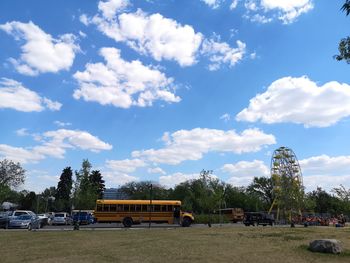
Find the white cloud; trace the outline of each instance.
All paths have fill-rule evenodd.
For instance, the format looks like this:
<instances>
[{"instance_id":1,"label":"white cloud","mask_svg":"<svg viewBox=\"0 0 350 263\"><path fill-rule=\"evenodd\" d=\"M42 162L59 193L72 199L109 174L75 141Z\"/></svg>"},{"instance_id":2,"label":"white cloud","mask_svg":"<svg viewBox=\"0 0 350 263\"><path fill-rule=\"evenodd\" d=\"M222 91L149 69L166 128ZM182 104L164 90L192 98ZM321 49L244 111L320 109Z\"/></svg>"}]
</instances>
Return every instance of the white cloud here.
<instances>
[{"instance_id":1,"label":"white cloud","mask_svg":"<svg viewBox=\"0 0 350 263\"><path fill-rule=\"evenodd\" d=\"M248 186L252 181L254 177L270 177L270 172L268 167L262 161L258 160L253 160L255 161L241 161L234 164L226 164L220 169L224 172L227 173L231 176L227 181L228 183L233 185L234 186Z\"/></svg>"},{"instance_id":2,"label":"white cloud","mask_svg":"<svg viewBox=\"0 0 350 263\"><path fill-rule=\"evenodd\" d=\"M350 109L348 106L350 103L350 85L343 83L343 84L333 81L327 83L321 86L304 76L299 78L286 77L277 80L272 83L263 94L258 94L250 100L249 107L244 109L235 117L239 121L246 121L253 122L260 121L264 123L283 123L290 122L304 125L306 127L327 127L333 125L344 118L350 116Z\"/></svg>"},{"instance_id":3,"label":"white cloud","mask_svg":"<svg viewBox=\"0 0 350 263\"><path fill-rule=\"evenodd\" d=\"M54 124L60 127L70 126L73 124L69 122L54 121Z\"/></svg>"},{"instance_id":4,"label":"white cloud","mask_svg":"<svg viewBox=\"0 0 350 263\"><path fill-rule=\"evenodd\" d=\"M62 104L58 102L50 101L52 100L40 96L35 92L24 87L21 83L11 79L2 78L0 82L0 108L8 108L13 109L18 111L29 112L35 111L38 112L42 111L47 108L53 111L60 110Z\"/></svg>"},{"instance_id":5,"label":"white cloud","mask_svg":"<svg viewBox=\"0 0 350 263\"><path fill-rule=\"evenodd\" d=\"M174 102L178 102L182 100L171 91L176 88L173 83L173 79L165 76L166 75L155 68L143 65L138 59L130 62L123 60L120 56L120 50L113 48L103 48L99 51L106 61L106 64L99 63L93 64L86 64L86 69L82 72L79 71L74 74L74 78L78 81L80 85L79 89L75 90L73 95L76 100L82 98L87 101L95 101L103 105L111 104L116 107L127 108L134 106L138 106L143 107L148 106L152 106L153 102L157 100L161 100L169 103Z\"/></svg>"},{"instance_id":6,"label":"white cloud","mask_svg":"<svg viewBox=\"0 0 350 263\"><path fill-rule=\"evenodd\" d=\"M220 68L222 64L228 64L231 68L238 63L243 57L246 51L246 44L241 41L240 40L236 41L237 47L235 48L230 47L226 42L219 42L213 39L207 40L204 40L202 45L201 54L208 56L211 63L209 66L209 70L214 71Z\"/></svg>"},{"instance_id":7,"label":"white cloud","mask_svg":"<svg viewBox=\"0 0 350 263\"><path fill-rule=\"evenodd\" d=\"M239 0L232 0L232 3L230 5L230 10L232 10L236 8L238 4Z\"/></svg>"},{"instance_id":8,"label":"white cloud","mask_svg":"<svg viewBox=\"0 0 350 263\"><path fill-rule=\"evenodd\" d=\"M127 175L129 174L124 173L109 171L103 171L103 176L107 187L111 187L116 188L121 186L127 183L134 181L139 181L139 178L133 176Z\"/></svg>"},{"instance_id":9,"label":"white cloud","mask_svg":"<svg viewBox=\"0 0 350 263\"><path fill-rule=\"evenodd\" d=\"M11 160L15 162L26 163L34 163L45 158L41 153L35 152L34 152L30 149L26 149L19 147L15 147L3 144L0 144L0 156L7 159Z\"/></svg>"},{"instance_id":10,"label":"white cloud","mask_svg":"<svg viewBox=\"0 0 350 263\"><path fill-rule=\"evenodd\" d=\"M299 161L303 175L303 179L304 185L308 191L316 190L317 187L321 187L328 191L335 187L339 187L340 184L344 185L345 187L350 188L350 156L341 156L331 157L327 155L320 155L301 160Z\"/></svg>"},{"instance_id":11,"label":"white cloud","mask_svg":"<svg viewBox=\"0 0 350 263\"><path fill-rule=\"evenodd\" d=\"M147 165L143 160L137 159L126 159L124 160L107 160L106 163L106 167L115 172L124 173L131 173L135 171L138 168L147 166Z\"/></svg>"},{"instance_id":12,"label":"white cloud","mask_svg":"<svg viewBox=\"0 0 350 263\"><path fill-rule=\"evenodd\" d=\"M115 18L116 13L121 11L125 9L130 3L128 0L110 0L108 1L100 1L98 5L98 8L101 12L104 18L105 17L107 19L111 19Z\"/></svg>"},{"instance_id":13,"label":"white cloud","mask_svg":"<svg viewBox=\"0 0 350 263\"><path fill-rule=\"evenodd\" d=\"M249 152L258 152L263 146L277 143L274 136L270 134L266 134L257 129L250 129L244 130L241 134L237 134L234 130L224 131L222 130L197 128L192 130L180 130L166 136L167 140L165 147L157 150L155 149L151 149L139 151L134 151L131 155L135 158L145 158L150 161L157 163L163 163L175 165L187 160L198 160L202 158L204 153L213 152L229 152L239 154Z\"/></svg>"},{"instance_id":14,"label":"white cloud","mask_svg":"<svg viewBox=\"0 0 350 263\"><path fill-rule=\"evenodd\" d=\"M44 159L49 156L56 158L63 158L67 148L68 149L76 149L89 150L94 152L98 152L102 150L108 150L112 149L112 146L102 141L98 138L85 131L74 130L58 129L60 130L46 132L40 135L41 140L41 144L33 147L21 148L23 147L17 147L1 144L0 147L0 156L23 163L32 163Z\"/></svg>"},{"instance_id":15,"label":"white cloud","mask_svg":"<svg viewBox=\"0 0 350 263\"><path fill-rule=\"evenodd\" d=\"M29 131L25 128L20 128L22 129L18 129L16 132L17 135L20 136L26 136L31 135L27 132Z\"/></svg>"},{"instance_id":16,"label":"white cloud","mask_svg":"<svg viewBox=\"0 0 350 263\"><path fill-rule=\"evenodd\" d=\"M147 172L153 174L160 174L165 175L166 173L164 170L159 167L153 167L155 168L151 168L147 169Z\"/></svg>"},{"instance_id":17,"label":"white cloud","mask_svg":"<svg viewBox=\"0 0 350 263\"><path fill-rule=\"evenodd\" d=\"M221 120L225 120L223 121L226 122L230 121L231 117L230 114L226 113L224 114L220 117Z\"/></svg>"},{"instance_id":18,"label":"white cloud","mask_svg":"<svg viewBox=\"0 0 350 263\"><path fill-rule=\"evenodd\" d=\"M198 179L199 178L199 174L187 174L179 173L175 173L171 175L164 175L159 177L159 183L167 188L171 188L179 184L188 180Z\"/></svg>"},{"instance_id":19,"label":"white cloud","mask_svg":"<svg viewBox=\"0 0 350 263\"><path fill-rule=\"evenodd\" d=\"M75 53L79 51L79 47L76 43L76 37L71 34L65 34L56 39L42 30L32 22L24 23L15 21L9 22L0 25L0 29L13 36L14 36L15 40L24 40L25 44L21 46L22 53L19 59L10 58L10 62L14 65L19 73L32 76L38 75L40 73L52 72L55 73L61 70L69 70L73 63L75 57Z\"/></svg>"},{"instance_id":20,"label":"white cloud","mask_svg":"<svg viewBox=\"0 0 350 263\"><path fill-rule=\"evenodd\" d=\"M140 53L152 56L156 61L167 60L174 60L182 66L188 66L193 65L196 61L195 55L202 41L202 34L196 33L192 27L188 25L183 26L174 20L166 18L159 14L148 15L139 9L136 13L124 13L119 15L116 19L110 20L98 15L89 20L86 16L81 17L81 21L85 24L93 23L97 25L99 30L109 37L118 42L124 42L132 48Z\"/></svg>"},{"instance_id":21,"label":"white cloud","mask_svg":"<svg viewBox=\"0 0 350 263\"><path fill-rule=\"evenodd\" d=\"M256 160L252 161L241 161L234 164L226 164L220 169L223 171L229 174L233 177L249 177L252 179L255 177L268 177L270 174L269 168L263 162L259 160Z\"/></svg>"},{"instance_id":22,"label":"white cloud","mask_svg":"<svg viewBox=\"0 0 350 263\"><path fill-rule=\"evenodd\" d=\"M245 16L254 22L267 23L277 19L281 21L285 24L289 24L295 22L298 17L303 14L308 12L313 9L313 0L246 0L245 5L247 12Z\"/></svg>"},{"instance_id":23,"label":"white cloud","mask_svg":"<svg viewBox=\"0 0 350 263\"><path fill-rule=\"evenodd\" d=\"M223 0L200 0L205 3L212 8L215 9L219 7L222 1Z\"/></svg>"}]
</instances>

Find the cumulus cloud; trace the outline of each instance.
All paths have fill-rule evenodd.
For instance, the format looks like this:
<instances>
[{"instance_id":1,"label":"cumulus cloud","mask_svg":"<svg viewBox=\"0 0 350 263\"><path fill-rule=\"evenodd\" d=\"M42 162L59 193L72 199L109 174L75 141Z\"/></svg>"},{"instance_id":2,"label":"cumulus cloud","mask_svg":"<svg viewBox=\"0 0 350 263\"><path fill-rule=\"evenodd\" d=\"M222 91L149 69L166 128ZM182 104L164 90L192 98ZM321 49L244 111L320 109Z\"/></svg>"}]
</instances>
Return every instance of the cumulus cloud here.
<instances>
[{"instance_id":1,"label":"cumulus cloud","mask_svg":"<svg viewBox=\"0 0 350 263\"><path fill-rule=\"evenodd\" d=\"M111 145L105 142L85 131L76 130L58 129L60 130L46 132L40 135L41 144L33 147L28 147L26 148L9 146L9 145L0 144L0 156L23 163L30 163L39 161L47 157L64 158L64 154L66 153L66 149L74 149L89 150L93 152L99 152L103 150L108 150L113 149Z\"/></svg>"},{"instance_id":2,"label":"cumulus cloud","mask_svg":"<svg viewBox=\"0 0 350 263\"><path fill-rule=\"evenodd\" d=\"M0 81L0 108L6 108L13 109L18 111L27 112L40 112L46 109L46 108L55 111L60 110L62 104L58 102L53 101L47 98L39 96L37 93L25 87L21 83L11 79L3 78Z\"/></svg>"},{"instance_id":3,"label":"cumulus cloud","mask_svg":"<svg viewBox=\"0 0 350 263\"><path fill-rule=\"evenodd\" d=\"M160 174L165 175L166 173L164 170L159 167L153 167L155 168L151 168L147 169L147 172L153 174Z\"/></svg>"},{"instance_id":4,"label":"cumulus cloud","mask_svg":"<svg viewBox=\"0 0 350 263\"><path fill-rule=\"evenodd\" d=\"M196 63L196 54L202 41L202 33L196 33L192 27L188 25L182 25L172 19L166 18L159 14L149 15L140 10L134 13L123 13L111 20L109 15L106 16L102 11L102 15L97 15L90 19L85 14L79 18L86 25L91 24L95 24L102 33L118 42L124 42L133 49L143 54L152 56L156 61L167 60L173 60L177 62L182 66L189 66Z\"/></svg>"},{"instance_id":5,"label":"cumulus cloud","mask_svg":"<svg viewBox=\"0 0 350 263\"><path fill-rule=\"evenodd\" d=\"M70 126L73 124L69 122L54 121L54 124L60 127Z\"/></svg>"},{"instance_id":6,"label":"cumulus cloud","mask_svg":"<svg viewBox=\"0 0 350 263\"><path fill-rule=\"evenodd\" d=\"M139 178L128 174L119 172L111 171L105 170L107 171L103 171L103 176L106 182L106 187L107 185L110 187L116 188L121 186L127 183L134 181L139 181Z\"/></svg>"},{"instance_id":7,"label":"cumulus cloud","mask_svg":"<svg viewBox=\"0 0 350 263\"><path fill-rule=\"evenodd\" d=\"M239 0L232 0L232 3L230 5L230 10L232 10L236 8L238 4Z\"/></svg>"},{"instance_id":8,"label":"cumulus cloud","mask_svg":"<svg viewBox=\"0 0 350 263\"><path fill-rule=\"evenodd\" d=\"M143 160L137 159L126 159L124 160L107 160L106 163L106 167L115 172L124 173L131 173L135 171L138 168L147 166L147 165Z\"/></svg>"},{"instance_id":9,"label":"cumulus cloud","mask_svg":"<svg viewBox=\"0 0 350 263\"><path fill-rule=\"evenodd\" d=\"M228 152L239 154L249 152L257 152L264 146L274 144L276 143L275 137L270 134L266 134L257 129L248 129L239 134L232 130L227 131L212 129L196 128L192 130L180 130L175 132L170 135L167 132L163 137L165 140L165 147L160 149L151 149L131 152L134 158L143 158L156 163L162 163L175 165L187 160L198 160L202 158L205 153L212 152L219 152L223 153Z\"/></svg>"},{"instance_id":10,"label":"cumulus cloud","mask_svg":"<svg viewBox=\"0 0 350 263\"><path fill-rule=\"evenodd\" d=\"M167 188L171 188L179 184L188 180L198 179L199 178L199 174L189 174L177 173L173 173L175 174L168 175L164 175L159 177L159 183L163 186Z\"/></svg>"},{"instance_id":11,"label":"cumulus cloud","mask_svg":"<svg viewBox=\"0 0 350 263\"><path fill-rule=\"evenodd\" d=\"M234 164L226 164L220 169L225 172L229 174L234 177L245 177L250 176L251 178L256 177L269 176L270 172L268 167L262 161L258 160L253 160L255 161L241 161Z\"/></svg>"},{"instance_id":12,"label":"cumulus cloud","mask_svg":"<svg viewBox=\"0 0 350 263\"><path fill-rule=\"evenodd\" d=\"M257 95L250 100L249 106L241 111L235 118L239 121L244 121L253 122L260 121L264 123L283 123L290 122L304 125L306 127L327 127L333 125L342 119L350 115L350 109L348 106L350 103L350 85L333 81L327 83L321 86L304 76L299 78L287 77L276 80L267 88L266 92Z\"/></svg>"},{"instance_id":13,"label":"cumulus cloud","mask_svg":"<svg viewBox=\"0 0 350 263\"><path fill-rule=\"evenodd\" d=\"M209 70L214 71L220 69L222 64L228 64L231 68L238 63L243 57L246 51L246 44L241 41L236 41L237 47L235 48L230 47L226 42L220 42L216 40L211 39L204 40L202 45L201 54L208 56L211 63L209 66Z\"/></svg>"},{"instance_id":14,"label":"cumulus cloud","mask_svg":"<svg viewBox=\"0 0 350 263\"><path fill-rule=\"evenodd\" d=\"M108 1L100 1L98 4L98 8L104 18L108 19L112 19L115 17L116 13L121 11L125 9L130 3L129 0L110 0Z\"/></svg>"},{"instance_id":15,"label":"cumulus cloud","mask_svg":"<svg viewBox=\"0 0 350 263\"><path fill-rule=\"evenodd\" d=\"M253 160L255 161L241 161L234 164L226 164L220 169L224 172L230 175L231 176L228 180L228 184L229 183L235 186L245 186L249 185L252 181L254 177L268 177L270 176L270 172L268 167L262 161L258 160Z\"/></svg>"},{"instance_id":16,"label":"cumulus cloud","mask_svg":"<svg viewBox=\"0 0 350 263\"><path fill-rule=\"evenodd\" d=\"M82 98L87 101L95 101L103 105L112 105L116 107L127 108L134 106L138 106L143 107L152 105L154 101L159 100L170 103L182 100L172 92L175 88L172 78L167 78L164 73L153 67L143 65L138 59L130 62L123 60L120 55L120 50L113 48L101 48L100 55L104 57L106 64L100 63L90 64L86 64L86 69L82 72L79 71L74 74L74 78L79 82L80 88L74 91L74 98L78 99Z\"/></svg>"},{"instance_id":17,"label":"cumulus cloud","mask_svg":"<svg viewBox=\"0 0 350 263\"><path fill-rule=\"evenodd\" d=\"M9 22L0 25L0 29L13 36L17 41L22 40L26 42L21 47L22 53L19 59L10 58L9 60L15 67L18 72L25 75L34 76L40 73L52 72L55 73L61 70L69 70L73 63L75 57L75 53L80 50L79 46L76 42L76 37L72 34L65 34L55 38L45 32L32 22L24 23L14 21L13 22Z\"/></svg>"},{"instance_id":18,"label":"cumulus cloud","mask_svg":"<svg viewBox=\"0 0 350 263\"><path fill-rule=\"evenodd\" d=\"M295 22L298 17L303 14L308 12L313 9L313 0L246 0L245 5L247 12L245 16L254 22L267 23L277 19L281 21L285 24L289 24Z\"/></svg>"}]
</instances>

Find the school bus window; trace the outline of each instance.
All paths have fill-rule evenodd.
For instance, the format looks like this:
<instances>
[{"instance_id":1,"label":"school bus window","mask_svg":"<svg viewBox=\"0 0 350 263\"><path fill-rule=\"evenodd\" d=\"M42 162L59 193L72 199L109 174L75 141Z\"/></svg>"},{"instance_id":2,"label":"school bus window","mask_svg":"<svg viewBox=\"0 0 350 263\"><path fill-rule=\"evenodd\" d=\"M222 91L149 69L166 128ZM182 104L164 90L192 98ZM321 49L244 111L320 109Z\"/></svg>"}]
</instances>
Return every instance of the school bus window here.
<instances>
[{"instance_id":1,"label":"school bus window","mask_svg":"<svg viewBox=\"0 0 350 263\"><path fill-rule=\"evenodd\" d=\"M154 205L154 210L152 211L156 212L160 212L160 210L161 206L159 205Z\"/></svg>"},{"instance_id":2,"label":"school bus window","mask_svg":"<svg viewBox=\"0 0 350 263\"><path fill-rule=\"evenodd\" d=\"M110 207L110 212L116 212L116 205L115 204L111 204Z\"/></svg>"},{"instance_id":3,"label":"school bus window","mask_svg":"<svg viewBox=\"0 0 350 263\"><path fill-rule=\"evenodd\" d=\"M103 207L103 212L109 212L109 205L106 205L106 203Z\"/></svg>"},{"instance_id":4,"label":"school bus window","mask_svg":"<svg viewBox=\"0 0 350 263\"><path fill-rule=\"evenodd\" d=\"M122 204L118 204L117 207L117 211L119 212L123 211L123 205Z\"/></svg>"},{"instance_id":5,"label":"school bus window","mask_svg":"<svg viewBox=\"0 0 350 263\"><path fill-rule=\"evenodd\" d=\"M167 206L165 205L161 205L160 211L165 212L167 212Z\"/></svg>"},{"instance_id":6,"label":"school bus window","mask_svg":"<svg viewBox=\"0 0 350 263\"><path fill-rule=\"evenodd\" d=\"M173 206L172 205L168 205L167 208L168 213L169 212L173 212Z\"/></svg>"},{"instance_id":7,"label":"school bus window","mask_svg":"<svg viewBox=\"0 0 350 263\"><path fill-rule=\"evenodd\" d=\"M135 205L135 210L136 212L140 212L141 210L141 205Z\"/></svg>"},{"instance_id":8,"label":"school bus window","mask_svg":"<svg viewBox=\"0 0 350 263\"><path fill-rule=\"evenodd\" d=\"M129 209L130 205L124 205L123 210L125 212L129 212Z\"/></svg>"},{"instance_id":9,"label":"school bus window","mask_svg":"<svg viewBox=\"0 0 350 263\"><path fill-rule=\"evenodd\" d=\"M97 211L99 212L103 211L103 205L101 204L97 204Z\"/></svg>"},{"instance_id":10,"label":"school bus window","mask_svg":"<svg viewBox=\"0 0 350 263\"><path fill-rule=\"evenodd\" d=\"M148 206L146 205L142 205L142 212L147 212L148 210Z\"/></svg>"},{"instance_id":11,"label":"school bus window","mask_svg":"<svg viewBox=\"0 0 350 263\"><path fill-rule=\"evenodd\" d=\"M130 212L134 212L135 210L135 205L130 205Z\"/></svg>"}]
</instances>

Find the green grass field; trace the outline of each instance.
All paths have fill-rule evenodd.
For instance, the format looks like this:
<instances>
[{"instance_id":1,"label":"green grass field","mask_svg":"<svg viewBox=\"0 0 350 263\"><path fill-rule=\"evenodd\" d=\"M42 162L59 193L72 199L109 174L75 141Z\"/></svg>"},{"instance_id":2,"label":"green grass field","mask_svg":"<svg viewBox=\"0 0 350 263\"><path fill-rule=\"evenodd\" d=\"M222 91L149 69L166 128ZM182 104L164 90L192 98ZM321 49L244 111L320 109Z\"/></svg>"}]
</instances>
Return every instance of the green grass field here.
<instances>
[{"instance_id":1,"label":"green grass field","mask_svg":"<svg viewBox=\"0 0 350 263\"><path fill-rule=\"evenodd\" d=\"M295 263L310 262L350 262L350 228L318 227L301 228L257 227L224 227L201 228L149 229L124 229L112 231L105 230L77 231L0 231L0 262L133 262L253 262L286 263L291 262ZM306 250L310 240L320 238L334 238L342 241L345 252L340 255L333 255L314 253Z\"/></svg>"}]
</instances>

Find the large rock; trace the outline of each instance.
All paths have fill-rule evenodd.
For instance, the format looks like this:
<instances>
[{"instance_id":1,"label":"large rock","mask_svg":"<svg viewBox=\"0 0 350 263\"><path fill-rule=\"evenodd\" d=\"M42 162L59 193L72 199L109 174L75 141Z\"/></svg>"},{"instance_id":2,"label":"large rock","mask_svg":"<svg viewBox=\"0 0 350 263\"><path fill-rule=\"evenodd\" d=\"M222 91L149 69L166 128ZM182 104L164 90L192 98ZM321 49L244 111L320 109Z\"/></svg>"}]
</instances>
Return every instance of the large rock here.
<instances>
[{"instance_id":1,"label":"large rock","mask_svg":"<svg viewBox=\"0 0 350 263\"><path fill-rule=\"evenodd\" d=\"M340 254L342 251L342 247L340 241L333 239L321 239L319 240L314 240L310 242L309 246L309 250L313 252L330 253L336 254Z\"/></svg>"}]
</instances>

